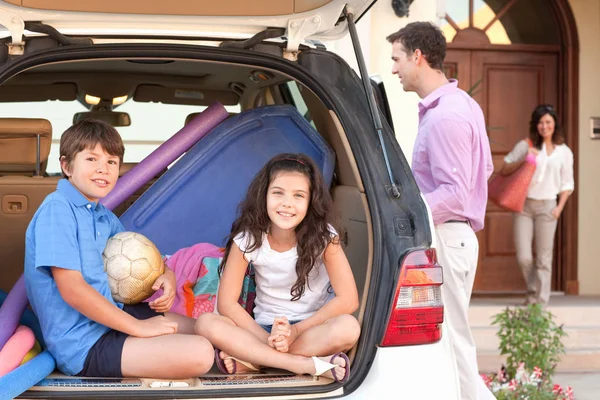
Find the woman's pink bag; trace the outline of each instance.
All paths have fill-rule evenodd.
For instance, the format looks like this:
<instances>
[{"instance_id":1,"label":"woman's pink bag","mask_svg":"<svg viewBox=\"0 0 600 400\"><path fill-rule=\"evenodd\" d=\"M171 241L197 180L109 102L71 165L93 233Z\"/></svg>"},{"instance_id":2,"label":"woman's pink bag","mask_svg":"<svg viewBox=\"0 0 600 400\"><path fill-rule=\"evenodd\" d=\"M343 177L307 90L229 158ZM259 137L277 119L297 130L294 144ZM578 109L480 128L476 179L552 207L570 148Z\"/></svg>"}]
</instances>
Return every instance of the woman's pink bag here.
<instances>
[{"instance_id":1,"label":"woman's pink bag","mask_svg":"<svg viewBox=\"0 0 600 400\"><path fill-rule=\"evenodd\" d=\"M536 169L536 158L532 154L528 154L522 166L508 176L504 176L499 174L495 175L489 182L488 187L488 199L503 209L515 212L522 212L531 181ZM532 143L528 138L529 147L533 147Z\"/></svg>"}]
</instances>

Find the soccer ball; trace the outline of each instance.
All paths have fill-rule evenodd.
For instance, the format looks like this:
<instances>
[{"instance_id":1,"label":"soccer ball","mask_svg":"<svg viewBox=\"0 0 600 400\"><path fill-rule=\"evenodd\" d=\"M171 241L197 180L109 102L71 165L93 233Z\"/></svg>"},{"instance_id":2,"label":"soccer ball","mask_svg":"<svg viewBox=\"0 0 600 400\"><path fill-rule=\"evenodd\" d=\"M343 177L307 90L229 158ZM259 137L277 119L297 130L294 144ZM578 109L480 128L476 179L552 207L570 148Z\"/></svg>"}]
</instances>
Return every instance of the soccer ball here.
<instances>
[{"instance_id":1,"label":"soccer ball","mask_svg":"<svg viewBox=\"0 0 600 400\"><path fill-rule=\"evenodd\" d=\"M137 304L144 300L154 293L152 286L157 278L164 273L164 265L161 255L155 245L147 238L139 233L131 232L120 232L109 239L103 253L104 269L108 276L109 286L114 300L126 304Z\"/></svg>"}]
</instances>

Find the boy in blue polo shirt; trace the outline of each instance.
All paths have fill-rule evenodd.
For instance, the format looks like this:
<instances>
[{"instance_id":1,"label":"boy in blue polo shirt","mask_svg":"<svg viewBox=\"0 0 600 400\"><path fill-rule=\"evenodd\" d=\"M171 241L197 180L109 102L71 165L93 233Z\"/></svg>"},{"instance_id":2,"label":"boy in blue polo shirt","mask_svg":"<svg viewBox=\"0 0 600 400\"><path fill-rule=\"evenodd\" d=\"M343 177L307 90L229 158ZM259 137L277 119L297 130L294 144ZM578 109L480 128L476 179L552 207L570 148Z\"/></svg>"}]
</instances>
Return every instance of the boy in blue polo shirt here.
<instances>
[{"instance_id":1,"label":"boy in blue polo shirt","mask_svg":"<svg viewBox=\"0 0 600 400\"><path fill-rule=\"evenodd\" d=\"M67 375L106 377L148 377L177 379L194 377L206 373L212 365L215 351L206 339L194 334L194 319L167 312L174 300L175 274L167 267L154 286L164 289L164 295L152 302L129 306L113 301L101 255L109 238L124 229L117 217L97 201L114 189L118 178L119 166L123 159L124 145L117 131L112 126L100 121L89 120L79 122L66 130L60 139L60 160L64 178L59 181L56 191L48 195L35 214L26 231L25 281L27 293L32 307L39 319L44 339L60 370Z\"/></svg>"}]
</instances>

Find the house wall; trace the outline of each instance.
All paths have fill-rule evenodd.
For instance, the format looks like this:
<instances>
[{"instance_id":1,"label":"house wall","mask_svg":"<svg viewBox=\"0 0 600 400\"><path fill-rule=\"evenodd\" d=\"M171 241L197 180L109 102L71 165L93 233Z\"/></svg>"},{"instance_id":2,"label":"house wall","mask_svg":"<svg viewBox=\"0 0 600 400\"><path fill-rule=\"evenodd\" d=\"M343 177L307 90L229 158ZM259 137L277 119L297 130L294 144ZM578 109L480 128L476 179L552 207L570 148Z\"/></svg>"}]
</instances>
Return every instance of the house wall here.
<instances>
[{"instance_id":1,"label":"house wall","mask_svg":"<svg viewBox=\"0 0 600 400\"><path fill-rule=\"evenodd\" d=\"M590 117L600 116L600 1L596 0L569 0L576 22L579 39L579 161L578 204L579 215L578 228L578 275L580 294L600 295L600 247L596 241L600 226L600 209L596 203L600 195L600 179L597 174L600 169L600 140L590 140Z\"/></svg>"}]
</instances>

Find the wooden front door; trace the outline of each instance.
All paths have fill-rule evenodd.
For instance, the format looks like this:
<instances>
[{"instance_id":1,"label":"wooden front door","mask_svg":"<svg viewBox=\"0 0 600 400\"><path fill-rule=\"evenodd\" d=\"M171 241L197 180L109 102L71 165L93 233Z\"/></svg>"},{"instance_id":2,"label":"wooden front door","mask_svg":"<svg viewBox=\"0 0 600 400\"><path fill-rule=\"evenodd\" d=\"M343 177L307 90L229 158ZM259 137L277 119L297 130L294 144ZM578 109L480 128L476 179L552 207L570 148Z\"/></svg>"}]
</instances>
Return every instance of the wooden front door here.
<instances>
[{"instance_id":1,"label":"wooden front door","mask_svg":"<svg viewBox=\"0 0 600 400\"><path fill-rule=\"evenodd\" d=\"M548 52L485 50L463 50L449 49L444 65L446 76L458 78L460 88L469 92L480 105L484 113L490 139L495 171L501 167L504 157L518 141L528 136L531 112L538 104L547 103L556 105L558 100L558 53ZM492 203L488 203L484 230L478 233L480 248L478 269L475 280L474 293L516 293L525 291L525 283L516 261L513 233L513 215L496 207ZM553 276L557 278L556 267L558 257L555 257ZM553 290L559 289L560 284L554 279Z\"/></svg>"}]
</instances>

